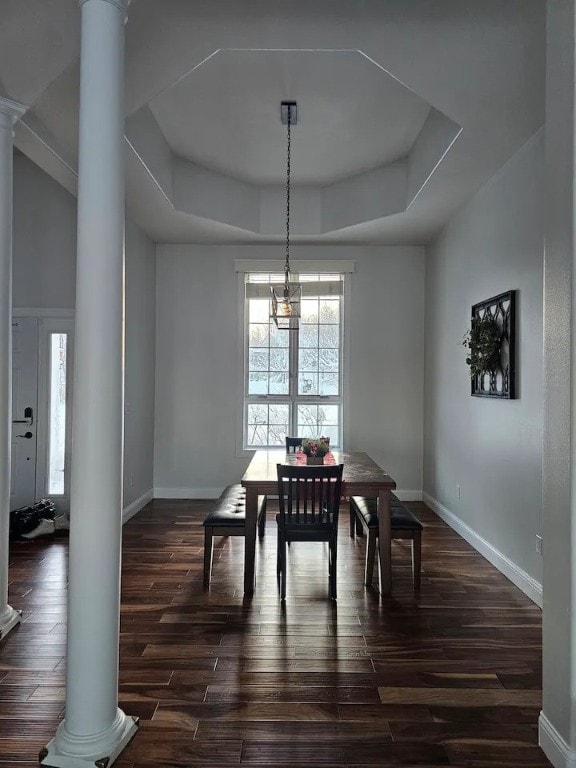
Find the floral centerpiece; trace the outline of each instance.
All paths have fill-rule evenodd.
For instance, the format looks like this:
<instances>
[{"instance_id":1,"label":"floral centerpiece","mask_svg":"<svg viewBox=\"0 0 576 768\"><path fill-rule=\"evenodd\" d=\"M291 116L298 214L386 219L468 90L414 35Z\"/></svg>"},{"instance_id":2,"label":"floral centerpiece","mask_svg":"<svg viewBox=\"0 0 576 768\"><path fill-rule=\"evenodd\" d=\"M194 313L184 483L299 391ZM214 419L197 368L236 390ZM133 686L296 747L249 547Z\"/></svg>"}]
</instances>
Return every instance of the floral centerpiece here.
<instances>
[{"instance_id":1,"label":"floral centerpiece","mask_svg":"<svg viewBox=\"0 0 576 768\"><path fill-rule=\"evenodd\" d=\"M315 463L322 464L324 456L330 451L330 437L319 437L317 438L306 438L302 439L302 450L307 458L307 463Z\"/></svg>"}]
</instances>

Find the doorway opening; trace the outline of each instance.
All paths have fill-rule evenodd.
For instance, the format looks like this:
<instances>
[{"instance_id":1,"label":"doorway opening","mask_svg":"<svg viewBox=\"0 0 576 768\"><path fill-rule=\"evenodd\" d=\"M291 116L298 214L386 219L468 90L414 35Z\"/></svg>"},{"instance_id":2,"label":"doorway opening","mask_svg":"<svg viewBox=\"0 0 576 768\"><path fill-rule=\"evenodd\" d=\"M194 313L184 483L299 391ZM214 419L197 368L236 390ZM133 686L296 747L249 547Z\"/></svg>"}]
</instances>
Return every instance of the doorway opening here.
<instances>
[{"instance_id":1,"label":"doorway opening","mask_svg":"<svg viewBox=\"0 0 576 768\"><path fill-rule=\"evenodd\" d=\"M69 513L71 414L71 392L73 360L73 319L69 317L14 317L12 328L13 351L12 398L13 427L12 432L11 493L10 506L15 509L32 504L39 499L49 497L60 513Z\"/></svg>"}]
</instances>

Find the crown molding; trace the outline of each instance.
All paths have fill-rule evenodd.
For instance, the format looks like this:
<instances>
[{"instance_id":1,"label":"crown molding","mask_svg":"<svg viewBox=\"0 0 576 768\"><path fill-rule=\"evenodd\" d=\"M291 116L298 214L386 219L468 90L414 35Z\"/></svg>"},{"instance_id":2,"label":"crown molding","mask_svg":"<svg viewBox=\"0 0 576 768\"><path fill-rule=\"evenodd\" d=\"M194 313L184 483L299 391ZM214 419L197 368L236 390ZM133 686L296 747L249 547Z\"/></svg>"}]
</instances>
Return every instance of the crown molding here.
<instances>
[{"instance_id":1,"label":"crown molding","mask_svg":"<svg viewBox=\"0 0 576 768\"><path fill-rule=\"evenodd\" d=\"M28 108L28 107L20 103L7 98L0 96L0 113L7 116L11 119L13 124L24 115Z\"/></svg>"}]
</instances>

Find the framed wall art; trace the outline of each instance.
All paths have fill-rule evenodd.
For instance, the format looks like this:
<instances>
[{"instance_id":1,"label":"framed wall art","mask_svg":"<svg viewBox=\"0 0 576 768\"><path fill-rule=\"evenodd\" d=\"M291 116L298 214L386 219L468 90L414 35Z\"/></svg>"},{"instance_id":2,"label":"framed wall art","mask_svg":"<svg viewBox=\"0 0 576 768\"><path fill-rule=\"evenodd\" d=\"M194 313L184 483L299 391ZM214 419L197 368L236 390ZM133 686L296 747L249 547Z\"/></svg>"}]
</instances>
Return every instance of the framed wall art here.
<instances>
[{"instance_id":1,"label":"framed wall art","mask_svg":"<svg viewBox=\"0 0 576 768\"><path fill-rule=\"evenodd\" d=\"M516 398L515 375L515 337L516 333L515 320L515 291L511 290L473 305L471 313L471 327L463 340L468 352L466 360L470 371L472 396L506 399Z\"/></svg>"}]
</instances>

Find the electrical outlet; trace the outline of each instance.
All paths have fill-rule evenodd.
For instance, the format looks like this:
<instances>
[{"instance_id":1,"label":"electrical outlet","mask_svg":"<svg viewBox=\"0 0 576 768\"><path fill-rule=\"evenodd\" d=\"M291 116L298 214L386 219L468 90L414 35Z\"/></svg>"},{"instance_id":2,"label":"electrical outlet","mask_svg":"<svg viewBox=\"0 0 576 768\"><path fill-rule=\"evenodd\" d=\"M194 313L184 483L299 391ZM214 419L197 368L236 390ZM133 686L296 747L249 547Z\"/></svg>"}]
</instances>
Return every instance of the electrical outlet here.
<instances>
[{"instance_id":1,"label":"electrical outlet","mask_svg":"<svg viewBox=\"0 0 576 768\"><path fill-rule=\"evenodd\" d=\"M132 487L133 487L134 483L134 474L131 472L129 476L129 486Z\"/></svg>"},{"instance_id":2,"label":"electrical outlet","mask_svg":"<svg viewBox=\"0 0 576 768\"><path fill-rule=\"evenodd\" d=\"M460 485L456 485L456 493L457 499L460 499L461 497L461 489Z\"/></svg>"},{"instance_id":3,"label":"electrical outlet","mask_svg":"<svg viewBox=\"0 0 576 768\"><path fill-rule=\"evenodd\" d=\"M542 555L542 536L537 534L536 537L536 551L538 555Z\"/></svg>"}]
</instances>

